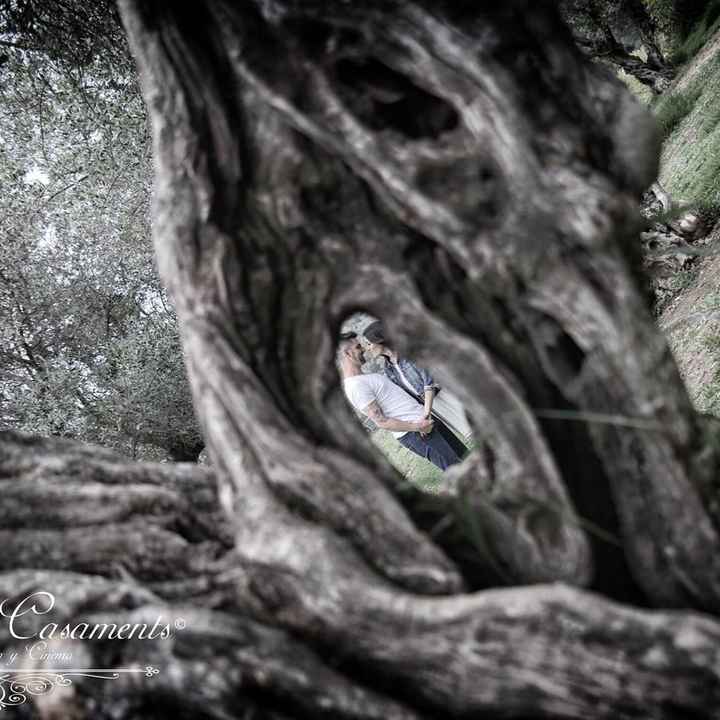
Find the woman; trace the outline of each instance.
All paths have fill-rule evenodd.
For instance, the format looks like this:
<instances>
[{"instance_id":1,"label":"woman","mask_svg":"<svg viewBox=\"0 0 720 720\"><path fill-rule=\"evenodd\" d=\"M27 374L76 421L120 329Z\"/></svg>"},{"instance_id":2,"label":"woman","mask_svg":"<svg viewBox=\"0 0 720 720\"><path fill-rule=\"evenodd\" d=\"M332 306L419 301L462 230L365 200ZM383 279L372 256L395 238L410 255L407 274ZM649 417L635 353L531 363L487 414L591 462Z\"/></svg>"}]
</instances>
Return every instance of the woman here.
<instances>
[{"instance_id":1,"label":"woman","mask_svg":"<svg viewBox=\"0 0 720 720\"><path fill-rule=\"evenodd\" d=\"M463 457L467 452L467 447L457 436L469 440L473 434L461 403L457 398L438 386L428 371L401 357L387 345L381 322L376 320L366 328L363 334L369 345L367 355L374 358L383 356L385 360L384 373L393 382L415 397L424 407L426 417L433 416L441 422L436 422L436 427L459 456Z\"/></svg>"}]
</instances>

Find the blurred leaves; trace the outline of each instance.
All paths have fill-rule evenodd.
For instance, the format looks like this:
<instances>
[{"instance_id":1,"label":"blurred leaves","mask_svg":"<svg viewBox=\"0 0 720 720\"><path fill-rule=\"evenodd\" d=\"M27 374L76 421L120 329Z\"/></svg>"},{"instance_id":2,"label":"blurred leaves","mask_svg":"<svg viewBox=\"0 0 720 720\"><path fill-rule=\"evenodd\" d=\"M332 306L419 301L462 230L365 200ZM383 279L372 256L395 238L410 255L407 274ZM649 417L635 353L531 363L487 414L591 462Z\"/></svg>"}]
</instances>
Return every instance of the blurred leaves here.
<instances>
[{"instance_id":1,"label":"blurred leaves","mask_svg":"<svg viewBox=\"0 0 720 720\"><path fill-rule=\"evenodd\" d=\"M0 256L0 425L46 434L59 434L108 445L129 454L193 456L203 445L194 415L173 310L158 280L150 237L151 160L144 108L130 60L115 61L114 56L85 50L79 65L80 44L67 56L52 48L34 49L35 34L10 36L0 76L0 238L4 252ZM18 11L30 3L13 3Z\"/></svg>"}]
</instances>

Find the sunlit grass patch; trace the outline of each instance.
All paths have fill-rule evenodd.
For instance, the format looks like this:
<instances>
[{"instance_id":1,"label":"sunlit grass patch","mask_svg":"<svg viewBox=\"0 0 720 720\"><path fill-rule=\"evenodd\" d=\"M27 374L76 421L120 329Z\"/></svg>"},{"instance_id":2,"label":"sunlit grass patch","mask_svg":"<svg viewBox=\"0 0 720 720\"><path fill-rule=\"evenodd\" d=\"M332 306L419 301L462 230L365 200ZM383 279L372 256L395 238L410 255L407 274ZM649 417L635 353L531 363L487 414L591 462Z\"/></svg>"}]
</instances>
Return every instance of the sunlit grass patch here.
<instances>
[{"instance_id":1,"label":"sunlit grass patch","mask_svg":"<svg viewBox=\"0 0 720 720\"><path fill-rule=\"evenodd\" d=\"M397 439L389 431L377 430L371 434L371 438L374 443L386 456L392 465L405 477L411 482L424 489L431 491L439 486L443 472L430 462L413 453L399 443ZM471 450L473 444L465 442Z\"/></svg>"},{"instance_id":2,"label":"sunlit grass patch","mask_svg":"<svg viewBox=\"0 0 720 720\"><path fill-rule=\"evenodd\" d=\"M418 456L400 444L390 431L378 430L372 433L371 438L375 444L386 456L390 462L402 475L415 484L425 489L431 490L439 485L443 472L430 462Z\"/></svg>"},{"instance_id":3,"label":"sunlit grass patch","mask_svg":"<svg viewBox=\"0 0 720 720\"><path fill-rule=\"evenodd\" d=\"M654 110L667 137L663 150L661 178L665 187L677 201L713 211L720 208L720 57L706 63L699 78L685 92L672 94L658 100Z\"/></svg>"}]
</instances>

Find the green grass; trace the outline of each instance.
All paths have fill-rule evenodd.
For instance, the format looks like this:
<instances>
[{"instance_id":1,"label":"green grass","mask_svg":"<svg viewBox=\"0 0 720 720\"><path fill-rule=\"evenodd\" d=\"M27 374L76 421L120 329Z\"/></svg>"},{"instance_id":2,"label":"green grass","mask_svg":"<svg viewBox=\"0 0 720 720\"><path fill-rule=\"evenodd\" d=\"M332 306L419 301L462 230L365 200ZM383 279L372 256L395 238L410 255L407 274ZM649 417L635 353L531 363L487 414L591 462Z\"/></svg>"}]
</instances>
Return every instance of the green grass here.
<instances>
[{"instance_id":1,"label":"green grass","mask_svg":"<svg viewBox=\"0 0 720 720\"><path fill-rule=\"evenodd\" d=\"M699 270L696 265L691 266L681 270L672 277L671 286L671 290L676 293L686 289L694 285L697 279Z\"/></svg>"},{"instance_id":2,"label":"green grass","mask_svg":"<svg viewBox=\"0 0 720 720\"><path fill-rule=\"evenodd\" d=\"M657 101L653 109L661 125L666 139L663 150L661 173L663 185L677 201L700 208L711 213L720 211L720 56L706 62L700 70L698 77L687 90L668 94Z\"/></svg>"},{"instance_id":3,"label":"green grass","mask_svg":"<svg viewBox=\"0 0 720 720\"><path fill-rule=\"evenodd\" d=\"M439 486L443 472L430 462L413 453L400 444L390 432L382 430L377 430L370 435L373 442L386 456L392 465L404 476L410 481L422 488L431 492Z\"/></svg>"},{"instance_id":4,"label":"green grass","mask_svg":"<svg viewBox=\"0 0 720 720\"><path fill-rule=\"evenodd\" d=\"M684 118L690 114L702 93L700 85L684 92L674 92L661 96L653 106L653 111L660 126L664 138L668 138Z\"/></svg>"},{"instance_id":5,"label":"green grass","mask_svg":"<svg viewBox=\"0 0 720 720\"><path fill-rule=\"evenodd\" d=\"M704 208L714 209L717 210L720 205L720 156L716 155L707 160L704 164L697 178L695 194L697 204ZM715 146L720 153L720 133Z\"/></svg>"},{"instance_id":6,"label":"green grass","mask_svg":"<svg viewBox=\"0 0 720 720\"><path fill-rule=\"evenodd\" d=\"M720 210L720 55L705 62L697 72L697 76L685 90L668 92L655 101L653 109L665 139L661 177L666 188L676 199L713 213ZM720 29L720 0L713 0L707 7L705 13L674 53L673 60L677 63L690 61Z\"/></svg>"},{"instance_id":7,"label":"green grass","mask_svg":"<svg viewBox=\"0 0 720 720\"><path fill-rule=\"evenodd\" d=\"M672 55L672 64L679 65L686 63L694 57L702 48L705 44L720 27L720 0L712 0L708 5L702 17L675 50Z\"/></svg>"},{"instance_id":8,"label":"green grass","mask_svg":"<svg viewBox=\"0 0 720 720\"><path fill-rule=\"evenodd\" d=\"M716 416L720 416L720 367L713 372L711 380L704 385L696 401L697 404L702 411L707 412ZM711 356L720 359L720 335L712 334L705 337L702 342L703 346L710 352Z\"/></svg>"},{"instance_id":9,"label":"green grass","mask_svg":"<svg viewBox=\"0 0 720 720\"><path fill-rule=\"evenodd\" d=\"M679 271L673 275L670 281L668 290L670 291L665 298L656 303L653 309L656 316L660 316L663 312L681 292L695 284L699 274L699 265L693 264L688 267Z\"/></svg>"},{"instance_id":10,"label":"green grass","mask_svg":"<svg viewBox=\"0 0 720 720\"><path fill-rule=\"evenodd\" d=\"M707 120L709 112L713 114L720 112L720 96L709 100L716 106L698 114L696 127L698 132L694 143L688 146L685 161L685 167L681 167L676 175L666 187L674 197L680 197L689 204L711 212L720 208L720 125L716 124L711 129Z\"/></svg>"}]
</instances>

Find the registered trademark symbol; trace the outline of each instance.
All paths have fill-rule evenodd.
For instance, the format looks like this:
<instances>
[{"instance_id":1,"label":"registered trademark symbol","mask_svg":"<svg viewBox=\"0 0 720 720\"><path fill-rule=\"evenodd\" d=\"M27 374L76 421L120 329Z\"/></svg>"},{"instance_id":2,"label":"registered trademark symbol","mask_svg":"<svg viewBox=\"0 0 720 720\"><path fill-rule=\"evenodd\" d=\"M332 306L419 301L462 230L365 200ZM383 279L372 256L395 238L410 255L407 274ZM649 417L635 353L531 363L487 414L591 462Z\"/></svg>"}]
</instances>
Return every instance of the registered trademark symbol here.
<instances>
[{"instance_id":1,"label":"registered trademark symbol","mask_svg":"<svg viewBox=\"0 0 720 720\"><path fill-rule=\"evenodd\" d=\"M186 622L184 618L176 618L174 622L174 625L177 630L181 630L185 628L186 626Z\"/></svg>"}]
</instances>

